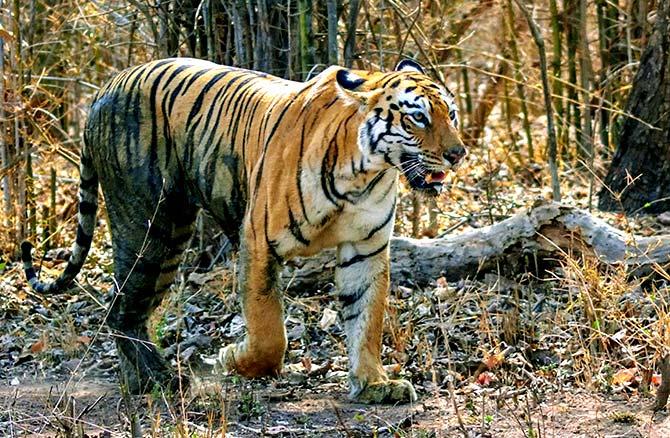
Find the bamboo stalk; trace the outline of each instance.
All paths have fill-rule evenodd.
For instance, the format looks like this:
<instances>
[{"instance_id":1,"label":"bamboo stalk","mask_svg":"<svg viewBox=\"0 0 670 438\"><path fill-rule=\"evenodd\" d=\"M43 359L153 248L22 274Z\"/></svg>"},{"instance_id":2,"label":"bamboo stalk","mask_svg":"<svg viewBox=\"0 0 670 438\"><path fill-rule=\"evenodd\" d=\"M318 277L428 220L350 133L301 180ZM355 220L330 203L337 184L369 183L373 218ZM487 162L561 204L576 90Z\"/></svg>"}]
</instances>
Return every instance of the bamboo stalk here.
<instances>
[{"instance_id":1,"label":"bamboo stalk","mask_svg":"<svg viewBox=\"0 0 670 438\"><path fill-rule=\"evenodd\" d=\"M21 104L24 75L23 69L22 36L20 21L21 8L19 0L14 0L13 11L13 23L15 42L14 51L12 59L16 73L16 85L14 97L15 101L15 108L21 108ZM26 220L27 212L26 199L25 174L15 174L15 191L17 198L17 203L19 214L15 221L15 242L21 242L26 235ZM23 157L23 152L22 124L16 109L13 115L14 143L14 155L18 158Z\"/></svg>"},{"instance_id":2,"label":"bamboo stalk","mask_svg":"<svg viewBox=\"0 0 670 438\"><path fill-rule=\"evenodd\" d=\"M33 168L32 161L32 156L30 152L31 148L28 144L25 148L25 160L26 162L25 169L26 207L26 211L28 223L28 236L35 236L37 233L37 218L35 197L34 188Z\"/></svg>"},{"instance_id":3,"label":"bamboo stalk","mask_svg":"<svg viewBox=\"0 0 670 438\"><path fill-rule=\"evenodd\" d=\"M567 92L567 98L570 104L566 115L568 133L571 124L575 127L575 131L578 135L582 131L581 122L581 113L577 91L577 65L576 56L578 48L579 33L576 27L574 18L577 12L576 0L564 0L564 13L566 16L566 29L568 64L568 76L569 86ZM569 133L566 134L566 144L569 144ZM577 143L579 149L579 140Z\"/></svg>"},{"instance_id":4,"label":"bamboo stalk","mask_svg":"<svg viewBox=\"0 0 670 438\"><path fill-rule=\"evenodd\" d=\"M291 0L287 0L287 5L286 20L287 24L287 63L286 78L293 78L293 74L294 70L293 68L291 56L293 51L292 48L291 16Z\"/></svg>"},{"instance_id":5,"label":"bamboo stalk","mask_svg":"<svg viewBox=\"0 0 670 438\"><path fill-rule=\"evenodd\" d=\"M514 26L514 16L512 0L507 0L507 12L506 29L508 37L508 41L510 46L510 52L514 66L514 76L516 85L517 93L520 103L523 120L523 126L526 138L528 149L529 160L533 163L535 154L527 105L524 84L524 79L521 70L521 65L516 32Z\"/></svg>"},{"instance_id":6,"label":"bamboo stalk","mask_svg":"<svg viewBox=\"0 0 670 438\"><path fill-rule=\"evenodd\" d=\"M126 62L126 68L129 68L132 64L132 59L134 45L133 42L135 35L136 30L137 32L137 25L136 14L133 14L131 21L131 26L129 34L128 45L127 51L128 50Z\"/></svg>"},{"instance_id":7,"label":"bamboo stalk","mask_svg":"<svg viewBox=\"0 0 670 438\"><path fill-rule=\"evenodd\" d=\"M258 64L260 70L274 73L275 68L278 68L273 61L274 57L269 55L272 45L272 37L270 32L269 13L268 15L267 2L264 0L260 0L257 4L257 19L255 55L255 60Z\"/></svg>"},{"instance_id":8,"label":"bamboo stalk","mask_svg":"<svg viewBox=\"0 0 670 438\"><path fill-rule=\"evenodd\" d=\"M547 148L548 165L550 170L553 200L559 203L561 198L560 189L560 185L557 168L557 145L554 126L550 84L548 77L546 53L544 40L539 27L535 21L527 7L519 0L515 1L524 15L529 25L533 38L538 49L543 90L544 99L547 118L548 150Z\"/></svg>"},{"instance_id":9,"label":"bamboo stalk","mask_svg":"<svg viewBox=\"0 0 670 438\"><path fill-rule=\"evenodd\" d=\"M207 42L207 58L212 61L217 62L218 60L216 56L215 39L214 32L215 34L214 21L214 4L212 0L204 0L203 3L202 14Z\"/></svg>"},{"instance_id":10,"label":"bamboo stalk","mask_svg":"<svg viewBox=\"0 0 670 438\"><path fill-rule=\"evenodd\" d=\"M337 27L338 18L337 15L337 0L327 0L328 40L328 62L333 65L337 65L338 63Z\"/></svg>"},{"instance_id":11,"label":"bamboo stalk","mask_svg":"<svg viewBox=\"0 0 670 438\"><path fill-rule=\"evenodd\" d=\"M503 82L504 99L505 103L504 109L505 117L505 122L508 134L511 144L511 148L517 160L520 160L519 154L519 150L518 145L516 141L516 135L512 127L512 123L511 102L509 90L509 81L506 79L501 79Z\"/></svg>"},{"instance_id":12,"label":"bamboo stalk","mask_svg":"<svg viewBox=\"0 0 670 438\"><path fill-rule=\"evenodd\" d=\"M5 99L5 81L0 79L0 169L4 172L1 180L3 195L5 218L4 225L6 229L11 229L12 205L12 192L10 186L10 182L7 173L10 159L9 154L9 150L5 141L5 134L6 130L5 119L5 108L6 104ZM6 78L5 65L5 38L0 38L0 78ZM5 27L4 18L4 14L0 14L0 27ZM0 0L0 9L4 8L4 0Z\"/></svg>"},{"instance_id":13,"label":"bamboo stalk","mask_svg":"<svg viewBox=\"0 0 670 438\"><path fill-rule=\"evenodd\" d=\"M258 27L256 22L257 16L256 8L254 6L255 1L251 0L245 0L247 11L246 15L248 19L248 31L245 36L246 41L248 48L248 53L251 58L249 67L259 71L260 67L260 62L258 54L259 54L258 50L259 44L256 33L253 31Z\"/></svg>"},{"instance_id":14,"label":"bamboo stalk","mask_svg":"<svg viewBox=\"0 0 670 438\"><path fill-rule=\"evenodd\" d=\"M563 85L561 79L562 42L561 33L561 24L559 20L559 16L557 0L550 0L551 27L552 29L552 59L551 63L552 69L552 84L554 99L555 111L558 120L562 120L564 116L563 111ZM562 139L562 124L557 124L557 140Z\"/></svg>"},{"instance_id":15,"label":"bamboo stalk","mask_svg":"<svg viewBox=\"0 0 670 438\"><path fill-rule=\"evenodd\" d=\"M464 123L460 124L464 127L465 123L469 123L472 117L473 109L473 104L471 95L470 90L470 82L469 77L468 68L461 68L461 78L463 86L463 93L465 100L465 112ZM463 57L461 49L457 50L459 64L466 66L466 62Z\"/></svg>"},{"instance_id":16,"label":"bamboo stalk","mask_svg":"<svg viewBox=\"0 0 670 438\"><path fill-rule=\"evenodd\" d=\"M51 167L50 172L50 210L51 214L48 218L48 223L50 231L49 238L44 240L46 242L52 242L56 243L58 240L58 227L56 211L57 211L56 203L57 197L56 198L57 186L57 177L55 168Z\"/></svg>"},{"instance_id":17,"label":"bamboo stalk","mask_svg":"<svg viewBox=\"0 0 670 438\"><path fill-rule=\"evenodd\" d=\"M591 170L592 167L594 152L592 137L592 120L590 108L592 69L588 45L586 24L587 16L587 5L586 0L580 0L578 17L579 23L579 53L580 75L580 83L582 98L582 103L584 110L582 111L583 119L583 128L580 135L581 141L580 154L587 163ZM591 196L589 198L589 207L590 203Z\"/></svg>"},{"instance_id":18,"label":"bamboo stalk","mask_svg":"<svg viewBox=\"0 0 670 438\"><path fill-rule=\"evenodd\" d=\"M52 224L50 211L49 206L43 205L41 210L42 224L43 224L41 240L43 242L44 250L47 251L52 248L52 242L50 238L51 233L53 229L50 224Z\"/></svg>"},{"instance_id":19,"label":"bamboo stalk","mask_svg":"<svg viewBox=\"0 0 670 438\"><path fill-rule=\"evenodd\" d=\"M599 76L601 101L611 99L607 82L610 70L610 59L608 47L608 37L606 27L606 22L605 11L607 6L605 0L597 0L596 5L596 14L597 14L599 53L601 64L601 68ZM599 132L600 141L605 151L609 151L609 135L608 131L609 121L609 114L605 107L601 104L598 110L600 115Z\"/></svg>"},{"instance_id":20,"label":"bamboo stalk","mask_svg":"<svg viewBox=\"0 0 670 438\"><path fill-rule=\"evenodd\" d=\"M237 65L241 67L250 67L250 55L245 34L249 31L246 18L247 13L245 0L237 0L232 8L232 20L234 25L235 49Z\"/></svg>"},{"instance_id":21,"label":"bamboo stalk","mask_svg":"<svg viewBox=\"0 0 670 438\"><path fill-rule=\"evenodd\" d=\"M344 57L345 67L350 68L352 67L355 54L357 20L360 7L360 0L350 0L349 7L349 14L347 22L347 35L344 48Z\"/></svg>"},{"instance_id":22,"label":"bamboo stalk","mask_svg":"<svg viewBox=\"0 0 670 438\"><path fill-rule=\"evenodd\" d=\"M298 0L298 27L300 64L301 68L300 76L304 80L307 76L314 62L311 50L313 46L312 41L312 7L311 0Z\"/></svg>"}]
</instances>

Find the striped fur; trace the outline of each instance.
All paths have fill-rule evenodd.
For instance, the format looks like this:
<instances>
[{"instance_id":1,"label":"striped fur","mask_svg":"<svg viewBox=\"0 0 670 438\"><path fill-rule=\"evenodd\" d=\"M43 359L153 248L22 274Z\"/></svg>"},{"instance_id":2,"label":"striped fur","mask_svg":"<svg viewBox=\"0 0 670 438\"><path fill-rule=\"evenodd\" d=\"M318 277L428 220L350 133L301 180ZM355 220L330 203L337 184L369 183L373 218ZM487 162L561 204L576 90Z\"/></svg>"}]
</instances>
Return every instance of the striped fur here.
<instances>
[{"instance_id":1,"label":"striped fur","mask_svg":"<svg viewBox=\"0 0 670 438\"><path fill-rule=\"evenodd\" d=\"M30 244L23 244L23 260L29 284L40 293L56 293L68 287L81 268L92 241L99 184L105 197L114 251L116 294L108 323L118 334L117 345L127 385L135 392L146 392L154 383L169 384L173 374L157 350L148 342L147 319L173 281L198 210L205 208L240 249L239 283L248 334L243 342L226 347L220 355L223 366L249 377L276 374L281 370L286 344L282 299L275 282L278 268L285 259L314 254L329 246L338 248L336 278L348 340L352 397L371 402L412 400L416 396L409 382L388 380L380 363L382 323L389 280L388 242L393 228L397 177L403 173L414 189L437 195L442 183L430 178L457 164L466 153L456 131L457 115L452 94L429 79L415 62L404 61L394 73L370 73L331 67L307 83L292 82L257 72L221 66L204 61L179 58L148 63L120 73L97 93L90 109L81 161L79 224L73 253L63 274L51 284L37 281L30 254Z\"/></svg>"}]
</instances>

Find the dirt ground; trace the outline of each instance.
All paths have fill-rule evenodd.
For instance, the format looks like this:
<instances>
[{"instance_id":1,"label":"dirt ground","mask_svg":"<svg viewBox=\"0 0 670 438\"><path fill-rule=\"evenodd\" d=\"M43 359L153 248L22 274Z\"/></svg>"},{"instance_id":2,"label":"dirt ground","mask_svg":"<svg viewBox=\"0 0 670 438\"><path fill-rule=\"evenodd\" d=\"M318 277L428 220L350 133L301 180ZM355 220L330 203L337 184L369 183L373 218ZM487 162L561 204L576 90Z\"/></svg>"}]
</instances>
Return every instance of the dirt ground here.
<instances>
[{"instance_id":1,"label":"dirt ground","mask_svg":"<svg viewBox=\"0 0 670 438\"><path fill-rule=\"evenodd\" d=\"M416 404L401 406L370 406L351 403L347 401L342 384L321 384L318 391L295 389L287 379L281 378L271 382L245 382L229 384L220 394L207 393L202 383L197 396L187 395L183 411L179 400L168 409L162 402L145 397L135 397L129 401L130 407L121 399L116 383L89 379L57 382L25 381L15 386L5 383L0 390L0 435L10 437L75 436L80 426L89 437L128 437L132 413L137 413L136 421L146 436L170 436L177 431L168 427L157 432L157 423L167 424L176 418L195 436L207 436L223 432L230 437L280 436L354 436L463 437L670 437L670 420L666 414L651 414L651 398L609 396L578 390L564 390L543 395L540 400L530 397L491 393L478 400L467 401L462 395L456 395L457 414L448 394L423 393ZM203 401L207 398L220 401L203 409Z\"/></svg>"},{"instance_id":2,"label":"dirt ground","mask_svg":"<svg viewBox=\"0 0 670 438\"><path fill-rule=\"evenodd\" d=\"M7 268L0 279L0 437L119 437L123 436L238 437L274 436L347 437L670 437L670 421L664 413L652 414L651 406L657 381L644 390L643 371L653 371L654 352L631 337L624 350L622 329L603 312L603 328L595 339L583 306L573 298L573 291L538 282L488 275L478 280L447 283L443 278L426 287L394 285L389 298L389 312L385 323L383 361L389 373L413 381L420 398L414 405L373 406L351 403L347 397L347 363L343 329L337 315L337 303L328 287L303 293L286 292L286 324L289 343L283 375L275 379L248 380L211 373L219 349L245 335L236 295L230 292L231 270L224 266L205 273L186 272L151 323L153 339L172 363L195 378L189 391L168 395L156 390L146 396L122 396L114 338L104 324L111 283L109 248L93 255L93 265L76 288L58 296L40 297L29 292L18 263ZM624 303L629 314L653 322L653 310L647 295L639 292L603 301L602 307ZM43 268L48 277L62 269L63 261L46 261Z\"/></svg>"}]
</instances>

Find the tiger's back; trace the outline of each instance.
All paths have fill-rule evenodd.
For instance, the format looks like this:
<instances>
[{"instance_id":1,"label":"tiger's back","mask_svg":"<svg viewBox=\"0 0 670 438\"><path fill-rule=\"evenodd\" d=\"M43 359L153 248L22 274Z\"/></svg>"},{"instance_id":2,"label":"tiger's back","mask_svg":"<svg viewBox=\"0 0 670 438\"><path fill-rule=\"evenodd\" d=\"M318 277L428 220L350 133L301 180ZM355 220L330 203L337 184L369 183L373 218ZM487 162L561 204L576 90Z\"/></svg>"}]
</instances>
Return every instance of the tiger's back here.
<instances>
[{"instance_id":1,"label":"tiger's back","mask_svg":"<svg viewBox=\"0 0 670 438\"><path fill-rule=\"evenodd\" d=\"M123 72L99 91L93 101L86 128L86 148L93 161L105 194L116 192L121 194L134 193L127 204L128 210L151 205L156 206L161 194L168 197L183 194L186 198L175 204L175 215L185 212L183 202L193 203L193 208L207 208L232 239L236 239L248 197L247 179L259 157L262 133L273 122L271 109L282 103L302 85L256 72L217 65L206 61L177 58L149 63Z\"/></svg>"}]
</instances>

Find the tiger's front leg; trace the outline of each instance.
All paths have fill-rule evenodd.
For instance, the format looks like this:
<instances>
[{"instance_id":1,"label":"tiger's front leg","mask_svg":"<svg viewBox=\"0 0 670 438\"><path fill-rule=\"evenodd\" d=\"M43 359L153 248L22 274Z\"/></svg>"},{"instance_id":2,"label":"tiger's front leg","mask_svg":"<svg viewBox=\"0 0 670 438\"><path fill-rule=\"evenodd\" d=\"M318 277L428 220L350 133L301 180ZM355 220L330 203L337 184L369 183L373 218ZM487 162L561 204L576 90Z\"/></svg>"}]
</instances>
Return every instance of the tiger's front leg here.
<instances>
[{"instance_id":1,"label":"tiger's front leg","mask_svg":"<svg viewBox=\"0 0 670 438\"><path fill-rule=\"evenodd\" d=\"M264 242L256 244L252 241L242 243L239 253L239 264L238 285L241 297L242 310L247 330L247 334L242 342L229 345L219 352L219 362L226 371L232 371L247 377L276 376L281 372L287 341L283 315L283 304L281 294L276 287L278 261Z\"/></svg>"},{"instance_id":2,"label":"tiger's front leg","mask_svg":"<svg viewBox=\"0 0 670 438\"><path fill-rule=\"evenodd\" d=\"M418 398L411 382L404 380L390 380L382 367L381 357L383 322L389 283L389 265L388 242L378 242L345 243L338 246L338 263L335 276L340 300L342 304L342 316L346 333L349 362L350 398L365 403L380 403L413 402Z\"/></svg>"}]
</instances>

